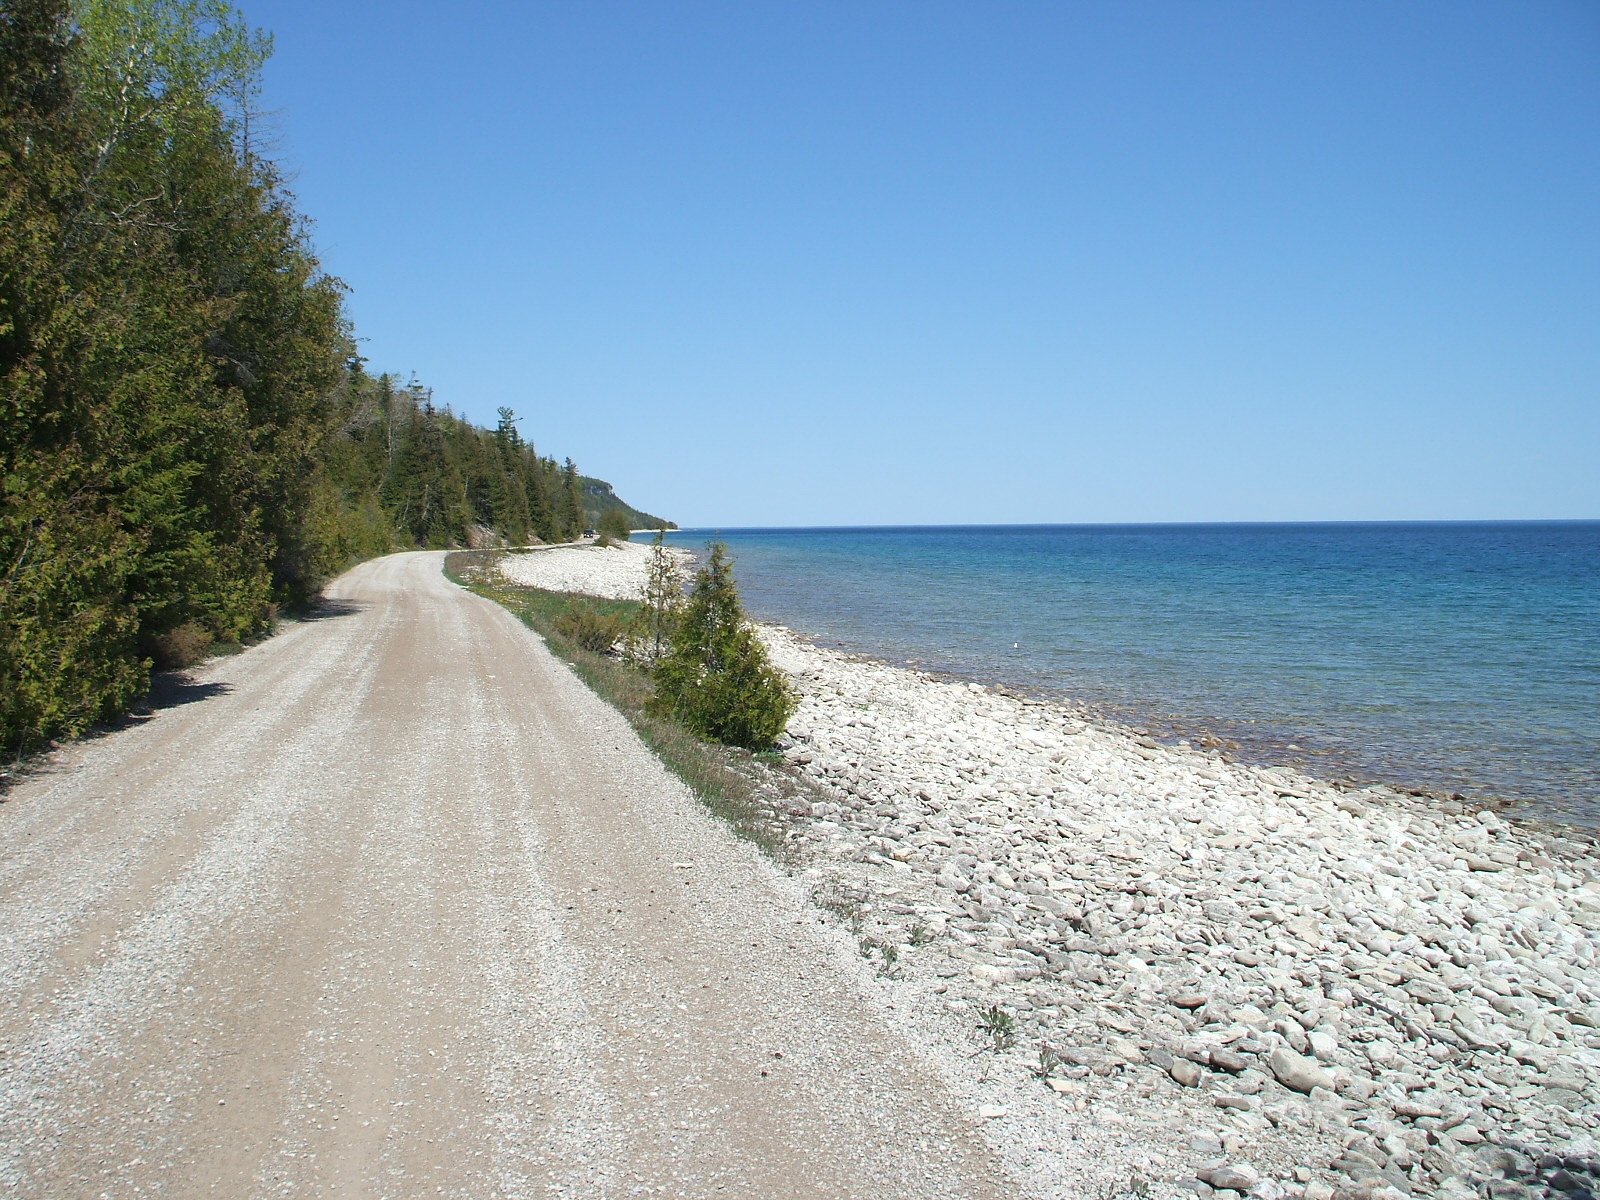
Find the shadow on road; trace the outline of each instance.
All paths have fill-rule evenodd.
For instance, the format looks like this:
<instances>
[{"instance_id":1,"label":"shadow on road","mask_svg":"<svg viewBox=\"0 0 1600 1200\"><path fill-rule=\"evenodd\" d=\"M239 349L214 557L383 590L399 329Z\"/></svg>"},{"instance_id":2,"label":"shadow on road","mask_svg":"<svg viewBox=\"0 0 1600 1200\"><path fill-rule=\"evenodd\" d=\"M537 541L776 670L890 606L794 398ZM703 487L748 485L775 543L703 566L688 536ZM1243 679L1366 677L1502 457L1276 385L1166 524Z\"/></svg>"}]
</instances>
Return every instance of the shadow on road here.
<instances>
[{"instance_id":1,"label":"shadow on road","mask_svg":"<svg viewBox=\"0 0 1600 1200\"><path fill-rule=\"evenodd\" d=\"M149 722L162 710L189 704L230 693L233 689L226 683L197 681L181 670L153 672L149 690L144 698L126 715L97 723L76 739L85 743ZM8 762L0 757L0 802L4 801L12 788L29 776L48 774L52 768L51 753L63 744L52 741L30 752L21 755Z\"/></svg>"},{"instance_id":2,"label":"shadow on road","mask_svg":"<svg viewBox=\"0 0 1600 1200\"><path fill-rule=\"evenodd\" d=\"M284 615L286 619L294 621L317 621L352 615L365 611L368 605L345 599L321 598Z\"/></svg>"},{"instance_id":3,"label":"shadow on road","mask_svg":"<svg viewBox=\"0 0 1600 1200\"><path fill-rule=\"evenodd\" d=\"M125 715L98 723L87 730L76 741L92 741L150 721L162 710L187 705L230 693L234 689L226 683L197 681L183 670L154 672L146 695ZM0 746L0 803L4 802L11 789L25 777L49 772L52 752L63 744L52 741L25 751L15 753ZM328 620L362 613L370 606L355 601L323 597L282 615L290 623ZM222 654L237 653L242 647L217 647Z\"/></svg>"},{"instance_id":4,"label":"shadow on road","mask_svg":"<svg viewBox=\"0 0 1600 1200\"><path fill-rule=\"evenodd\" d=\"M215 696L227 694L233 690L230 685L218 682L197 682L181 670L153 673L149 691L143 703L121 722L108 723L107 730L151 718L159 710L197 702Z\"/></svg>"}]
</instances>

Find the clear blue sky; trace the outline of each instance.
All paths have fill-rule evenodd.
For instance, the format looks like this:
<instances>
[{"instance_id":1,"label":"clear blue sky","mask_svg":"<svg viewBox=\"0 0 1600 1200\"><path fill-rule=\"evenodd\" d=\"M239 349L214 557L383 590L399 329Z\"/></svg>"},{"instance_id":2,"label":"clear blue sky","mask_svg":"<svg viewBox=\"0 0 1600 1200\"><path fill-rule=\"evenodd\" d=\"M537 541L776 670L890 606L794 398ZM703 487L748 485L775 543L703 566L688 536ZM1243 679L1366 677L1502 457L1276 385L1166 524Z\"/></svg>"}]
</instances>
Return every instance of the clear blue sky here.
<instances>
[{"instance_id":1,"label":"clear blue sky","mask_svg":"<svg viewBox=\"0 0 1600 1200\"><path fill-rule=\"evenodd\" d=\"M328 268L351 285L350 308L372 369L419 375L441 401L485 424L509 404L539 447L613 482L626 500L688 525L1600 517L1600 6L1590 0L1242 2L741 2L385 3L243 0L245 17L277 38L264 104L276 110L280 153Z\"/></svg>"}]
</instances>

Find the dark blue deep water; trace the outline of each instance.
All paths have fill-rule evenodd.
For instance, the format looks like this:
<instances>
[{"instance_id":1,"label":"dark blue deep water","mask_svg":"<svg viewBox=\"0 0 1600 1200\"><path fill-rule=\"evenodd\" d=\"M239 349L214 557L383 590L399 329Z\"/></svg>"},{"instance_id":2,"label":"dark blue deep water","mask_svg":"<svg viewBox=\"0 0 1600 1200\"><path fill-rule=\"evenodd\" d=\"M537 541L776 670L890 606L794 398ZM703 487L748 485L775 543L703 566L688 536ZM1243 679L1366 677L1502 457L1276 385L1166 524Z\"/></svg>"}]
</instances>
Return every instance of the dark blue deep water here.
<instances>
[{"instance_id":1,"label":"dark blue deep water","mask_svg":"<svg viewBox=\"0 0 1600 1200\"><path fill-rule=\"evenodd\" d=\"M1551 522L946 527L722 530L748 610L830 644L927 669L1077 700L1164 737L1220 735L1240 758L1297 763L1316 773L1528 802L1528 813L1600 823L1600 522ZM710 531L684 531L670 540L700 550Z\"/></svg>"}]
</instances>

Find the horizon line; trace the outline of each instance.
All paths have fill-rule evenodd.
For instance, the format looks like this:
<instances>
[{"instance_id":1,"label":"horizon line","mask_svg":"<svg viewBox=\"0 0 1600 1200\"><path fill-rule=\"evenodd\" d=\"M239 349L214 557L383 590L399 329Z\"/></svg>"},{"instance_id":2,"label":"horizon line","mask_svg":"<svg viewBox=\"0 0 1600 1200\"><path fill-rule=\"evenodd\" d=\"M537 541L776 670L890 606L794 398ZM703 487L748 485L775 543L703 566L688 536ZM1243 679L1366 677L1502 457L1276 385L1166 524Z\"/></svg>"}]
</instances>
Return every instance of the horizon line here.
<instances>
[{"instance_id":1,"label":"horizon line","mask_svg":"<svg viewBox=\"0 0 1600 1200\"><path fill-rule=\"evenodd\" d=\"M1138 521L898 523L888 522L854 524L684 525L664 532L682 533L814 530L989 529L1112 528L1252 526L1265 527L1306 526L1531 525L1567 525L1600 524L1600 517L1563 518L1387 518L1347 519L1343 518L1252 520L1160 520Z\"/></svg>"}]
</instances>

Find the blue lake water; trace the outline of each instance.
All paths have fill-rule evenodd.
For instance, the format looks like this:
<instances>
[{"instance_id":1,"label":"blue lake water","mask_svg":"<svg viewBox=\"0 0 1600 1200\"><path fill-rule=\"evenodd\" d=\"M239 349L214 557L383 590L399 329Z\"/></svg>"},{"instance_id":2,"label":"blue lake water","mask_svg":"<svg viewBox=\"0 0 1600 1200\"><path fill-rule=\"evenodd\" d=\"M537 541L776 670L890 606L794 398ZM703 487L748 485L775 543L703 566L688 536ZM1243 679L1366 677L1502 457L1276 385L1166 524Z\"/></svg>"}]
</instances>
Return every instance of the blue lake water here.
<instances>
[{"instance_id":1,"label":"blue lake water","mask_svg":"<svg viewBox=\"0 0 1600 1200\"><path fill-rule=\"evenodd\" d=\"M1240 758L1296 763L1318 774L1526 802L1529 813L1600 824L1600 522L1496 522L749 529L722 530L748 610L829 644L928 669L1080 701L1164 737L1219 735ZM671 534L675 543L702 550L710 530Z\"/></svg>"}]
</instances>

